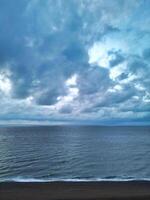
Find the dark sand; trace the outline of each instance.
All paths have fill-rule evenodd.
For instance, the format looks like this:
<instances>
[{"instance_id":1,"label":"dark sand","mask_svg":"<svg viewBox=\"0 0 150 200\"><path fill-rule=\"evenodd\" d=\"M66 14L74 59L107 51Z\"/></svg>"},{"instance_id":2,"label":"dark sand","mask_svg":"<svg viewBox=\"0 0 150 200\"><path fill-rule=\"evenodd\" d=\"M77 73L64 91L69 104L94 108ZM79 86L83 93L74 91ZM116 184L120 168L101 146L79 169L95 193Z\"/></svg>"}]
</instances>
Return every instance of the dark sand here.
<instances>
[{"instance_id":1,"label":"dark sand","mask_svg":"<svg viewBox=\"0 0 150 200\"><path fill-rule=\"evenodd\" d=\"M61 182L39 183L12 183L14 182L6 183L0 183L0 200L57 200L67 200L69 199L74 200L78 199L95 200L101 199L106 200L133 200L150 200L150 182L142 181L140 182L132 181L130 182Z\"/></svg>"}]
</instances>

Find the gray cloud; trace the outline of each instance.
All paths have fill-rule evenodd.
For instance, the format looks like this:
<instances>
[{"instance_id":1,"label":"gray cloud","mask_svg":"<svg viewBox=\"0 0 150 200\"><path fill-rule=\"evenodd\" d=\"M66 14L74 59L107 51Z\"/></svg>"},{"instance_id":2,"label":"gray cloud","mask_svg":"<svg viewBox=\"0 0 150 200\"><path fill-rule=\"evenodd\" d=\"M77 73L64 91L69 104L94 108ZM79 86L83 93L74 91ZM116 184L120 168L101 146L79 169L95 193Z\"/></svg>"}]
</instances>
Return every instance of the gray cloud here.
<instances>
[{"instance_id":1,"label":"gray cloud","mask_svg":"<svg viewBox=\"0 0 150 200\"><path fill-rule=\"evenodd\" d=\"M8 0L0 0L0 25L2 28L0 34L0 93L1 101L0 108L2 112L1 117L24 118L30 118L31 110L33 118L39 116L41 118L49 118L53 119L67 117L72 119L78 117L83 120L90 117L94 119L112 118L112 115L117 118L136 117L134 118L147 118L149 110L148 108L150 101L150 83L149 79L150 69L149 63L150 53L148 43L150 32L148 24L149 11L148 13L149 1L125 0L113 0L109 2L102 0L59 1L47 0L43 1L37 0L15 0L11 2ZM90 63L90 57L89 50L97 46L93 54L94 61ZM76 80L70 80L74 81L73 86L67 84L67 80L69 80L76 74ZM128 102L127 108L123 110L123 105Z\"/></svg>"}]
</instances>

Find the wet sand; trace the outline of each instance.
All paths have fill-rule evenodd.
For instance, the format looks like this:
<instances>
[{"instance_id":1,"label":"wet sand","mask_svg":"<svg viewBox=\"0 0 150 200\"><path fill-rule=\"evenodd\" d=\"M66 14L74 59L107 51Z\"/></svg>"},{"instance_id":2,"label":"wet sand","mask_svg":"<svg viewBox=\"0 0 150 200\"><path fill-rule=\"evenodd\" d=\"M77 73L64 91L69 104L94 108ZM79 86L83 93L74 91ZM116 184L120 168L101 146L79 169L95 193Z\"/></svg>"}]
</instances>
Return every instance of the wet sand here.
<instances>
[{"instance_id":1,"label":"wet sand","mask_svg":"<svg viewBox=\"0 0 150 200\"><path fill-rule=\"evenodd\" d=\"M89 200L126 200L150 200L150 182L146 181L131 181L129 182L60 182L38 183L18 183L16 182L0 183L0 200L69 200L67 199L74 200L80 200L84 199Z\"/></svg>"}]
</instances>

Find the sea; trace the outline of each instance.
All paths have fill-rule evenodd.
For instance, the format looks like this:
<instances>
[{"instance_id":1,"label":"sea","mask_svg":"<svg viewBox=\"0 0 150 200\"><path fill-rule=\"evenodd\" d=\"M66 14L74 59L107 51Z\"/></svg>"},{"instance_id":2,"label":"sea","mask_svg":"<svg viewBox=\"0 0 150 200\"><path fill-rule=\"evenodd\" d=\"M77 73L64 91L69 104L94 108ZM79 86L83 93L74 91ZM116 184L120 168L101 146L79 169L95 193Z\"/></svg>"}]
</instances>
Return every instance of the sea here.
<instances>
[{"instance_id":1,"label":"sea","mask_svg":"<svg viewBox=\"0 0 150 200\"><path fill-rule=\"evenodd\" d=\"M0 182L8 181L27 182L69 181L101 181L109 180L113 181L144 180L150 180L150 126L76 126L70 125L48 126L40 126L0 126Z\"/></svg>"}]
</instances>

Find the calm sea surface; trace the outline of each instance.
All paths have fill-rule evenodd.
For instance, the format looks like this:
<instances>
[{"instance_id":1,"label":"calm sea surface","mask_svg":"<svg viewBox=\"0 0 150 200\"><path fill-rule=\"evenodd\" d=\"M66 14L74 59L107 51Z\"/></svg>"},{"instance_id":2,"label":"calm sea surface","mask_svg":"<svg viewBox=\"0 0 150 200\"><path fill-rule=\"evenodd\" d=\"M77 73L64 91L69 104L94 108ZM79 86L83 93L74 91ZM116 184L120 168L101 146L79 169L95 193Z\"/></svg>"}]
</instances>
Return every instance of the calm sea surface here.
<instances>
[{"instance_id":1,"label":"calm sea surface","mask_svg":"<svg viewBox=\"0 0 150 200\"><path fill-rule=\"evenodd\" d=\"M63 180L74 179L78 180L82 179L89 180L112 179L150 179L150 127L109 127L87 126L33 126L31 127L28 126L24 127L0 127L0 181L11 180Z\"/></svg>"}]
</instances>

